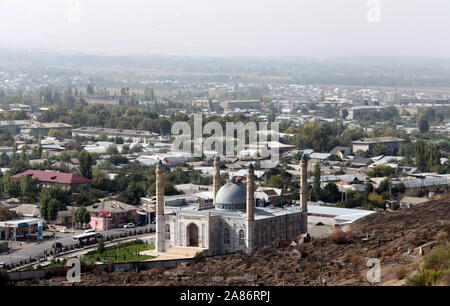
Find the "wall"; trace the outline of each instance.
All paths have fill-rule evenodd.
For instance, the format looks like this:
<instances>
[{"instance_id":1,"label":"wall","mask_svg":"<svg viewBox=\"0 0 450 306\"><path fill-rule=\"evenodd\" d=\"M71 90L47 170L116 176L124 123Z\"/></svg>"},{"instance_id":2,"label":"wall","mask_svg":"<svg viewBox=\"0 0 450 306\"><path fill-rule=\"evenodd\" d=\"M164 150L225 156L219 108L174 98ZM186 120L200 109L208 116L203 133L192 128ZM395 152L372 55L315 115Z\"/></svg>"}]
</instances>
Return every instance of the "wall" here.
<instances>
[{"instance_id":1,"label":"wall","mask_svg":"<svg viewBox=\"0 0 450 306\"><path fill-rule=\"evenodd\" d=\"M121 271L125 272L130 271L136 271L149 270L155 268L172 267L176 267L183 263L193 263L197 260L192 258L188 258L186 259L160 260L139 262L127 263L123 263L113 264L114 271ZM46 270L33 270L35 271L13 272L8 273L10 281L17 281L34 279L45 278L46 276ZM108 264L101 264L96 266L98 270L103 272L107 272L108 268Z\"/></svg>"}]
</instances>

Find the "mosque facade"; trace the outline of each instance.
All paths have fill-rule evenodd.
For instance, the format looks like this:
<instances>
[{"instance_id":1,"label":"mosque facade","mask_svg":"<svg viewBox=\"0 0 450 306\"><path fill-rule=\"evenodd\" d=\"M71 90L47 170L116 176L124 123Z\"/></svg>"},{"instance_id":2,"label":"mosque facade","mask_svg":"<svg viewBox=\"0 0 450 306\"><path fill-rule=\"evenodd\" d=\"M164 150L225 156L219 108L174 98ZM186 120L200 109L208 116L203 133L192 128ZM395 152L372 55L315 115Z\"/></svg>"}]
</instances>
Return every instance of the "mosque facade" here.
<instances>
[{"instance_id":1,"label":"mosque facade","mask_svg":"<svg viewBox=\"0 0 450 306\"><path fill-rule=\"evenodd\" d=\"M196 247L204 249L204 253L214 255L238 252L249 253L254 249L269 245L277 239L289 240L299 235L307 232L307 161L304 155L301 161L300 198L300 207L298 211L281 208L255 207L255 177L252 163L248 169L245 188L232 182L220 187L220 162L218 158L214 160L213 191L213 206L194 209L181 209L174 212L165 214L164 207L163 172L162 163L158 163L156 171L156 251L165 252L171 247Z\"/></svg>"}]
</instances>

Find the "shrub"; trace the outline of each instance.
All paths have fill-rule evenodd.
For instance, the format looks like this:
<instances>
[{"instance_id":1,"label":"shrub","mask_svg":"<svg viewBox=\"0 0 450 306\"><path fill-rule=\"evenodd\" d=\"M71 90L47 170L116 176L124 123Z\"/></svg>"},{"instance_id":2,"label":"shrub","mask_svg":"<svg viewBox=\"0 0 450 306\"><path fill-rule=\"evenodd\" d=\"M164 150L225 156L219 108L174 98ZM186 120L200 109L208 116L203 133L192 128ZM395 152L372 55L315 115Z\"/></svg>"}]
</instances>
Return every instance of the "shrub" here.
<instances>
[{"instance_id":1,"label":"shrub","mask_svg":"<svg viewBox=\"0 0 450 306\"><path fill-rule=\"evenodd\" d=\"M336 244L342 244L349 243L351 239L350 238L350 234L347 232L345 232L340 229L336 229L330 236L332 242Z\"/></svg>"},{"instance_id":2,"label":"shrub","mask_svg":"<svg viewBox=\"0 0 450 306\"><path fill-rule=\"evenodd\" d=\"M110 261L107 262L106 270L109 274L110 273L114 272L114 266L112 262Z\"/></svg>"},{"instance_id":3,"label":"shrub","mask_svg":"<svg viewBox=\"0 0 450 306\"><path fill-rule=\"evenodd\" d=\"M130 273L127 273L125 276L124 280L124 284L126 284L130 283L132 277Z\"/></svg>"},{"instance_id":4,"label":"shrub","mask_svg":"<svg viewBox=\"0 0 450 306\"><path fill-rule=\"evenodd\" d=\"M204 258L203 253L201 252L196 252L194 256L194 259L196 259L196 261L199 261Z\"/></svg>"},{"instance_id":5,"label":"shrub","mask_svg":"<svg viewBox=\"0 0 450 306\"><path fill-rule=\"evenodd\" d=\"M443 270L450 269L450 245L446 246L443 246L436 248L429 254L425 256L424 261L424 269Z\"/></svg>"},{"instance_id":6,"label":"shrub","mask_svg":"<svg viewBox=\"0 0 450 306\"><path fill-rule=\"evenodd\" d=\"M0 286L3 286L7 284L9 280L9 276L6 270L4 269L0 269Z\"/></svg>"},{"instance_id":7,"label":"shrub","mask_svg":"<svg viewBox=\"0 0 450 306\"><path fill-rule=\"evenodd\" d=\"M381 257L386 257L391 256L395 253L395 249L391 248L390 248L388 249L387 249L381 252Z\"/></svg>"},{"instance_id":8,"label":"shrub","mask_svg":"<svg viewBox=\"0 0 450 306\"><path fill-rule=\"evenodd\" d=\"M98 253L103 254L105 251L105 242L104 244L103 240L100 240L97 244L97 251Z\"/></svg>"},{"instance_id":9,"label":"shrub","mask_svg":"<svg viewBox=\"0 0 450 306\"><path fill-rule=\"evenodd\" d=\"M448 271L445 271L443 276L441 280L441 285L446 286L450 286L450 270L446 270Z\"/></svg>"},{"instance_id":10,"label":"shrub","mask_svg":"<svg viewBox=\"0 0 450 306\"><path fill-rule=\"evenodd\" d=\"M426 269L422 270L417 274L411 277L406 280L405 286L431 286L435 284L439 279L443 277L444 273L443 271L425 270Z\"/></svg>"},{"instance_id":11,"label":"shrub","mask_svg":"<svg viewBox=\"0 0 450 306\"><path fill-rule=\"evenodd\" d=\"M398 280L401 280L405 278L408 272L407 268L405 267L401 267L398 271L397 269L396 275Z\"/></svg>"},{"instance_id":12,"label":"shrub","mask_svg":"<svg viewBox=\"0 0 450 306\"><path fill-rule=\"evenodd\" d=\"M377 251L373 250L371 250L367 252L367 257L372 258L377 258L378 256L378 255Z\"/></svg>"},{"instance_id":13,"label":"shrub","mask_svg":"<svg viewBox=\"0 0 450 306\"><path fill-rule=\"evenodd\" d=\"M352 255L350 258L350 262L356 265L357 266L362 265L364 263L364 259L360 256L356 255Z\"/></svg>"},{"instance_id":14,"label":"shrub","mask_svg":"<svg viewBox=\"0 0 450 306\"><path fill-rule=\"evenodd\" d=\"M442 243L444 243L448 240L448 236L447 232L443 231L436 233L436 239Z\"/></svg>"}]
</instances>

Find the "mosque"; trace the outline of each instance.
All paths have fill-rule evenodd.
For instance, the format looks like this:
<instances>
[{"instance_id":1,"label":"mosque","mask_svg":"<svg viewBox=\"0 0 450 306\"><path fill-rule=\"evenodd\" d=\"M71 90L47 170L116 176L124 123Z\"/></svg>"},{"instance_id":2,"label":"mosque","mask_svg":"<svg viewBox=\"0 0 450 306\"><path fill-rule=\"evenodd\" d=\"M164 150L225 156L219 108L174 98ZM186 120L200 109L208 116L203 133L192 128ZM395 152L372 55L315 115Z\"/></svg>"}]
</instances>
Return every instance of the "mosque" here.
<instances>
[{"instance_id":1,"label":"mosque","mask_svg":"<svg viewBox=\"0 0 450 306\"><path fill-rule=\"evenodd\" d=\"M216 157L214 161L213 192L213 205L194 209L181 209L175 212L165 214L163 180L163 170L162 163L158 162L156 170L156 252L165 252L171 247L197 247L203 249L205 254L214 255L238 252L249 253L254 249L269 245L276 239L288 240L307 232L307 160L304 154L301 159L300 176L300 207L299 211L277 208L255 207L255 178L253 164L249 163L246 179L246 188L230 182L220 187L220 160Z\"/></svg>"}]
</instances>

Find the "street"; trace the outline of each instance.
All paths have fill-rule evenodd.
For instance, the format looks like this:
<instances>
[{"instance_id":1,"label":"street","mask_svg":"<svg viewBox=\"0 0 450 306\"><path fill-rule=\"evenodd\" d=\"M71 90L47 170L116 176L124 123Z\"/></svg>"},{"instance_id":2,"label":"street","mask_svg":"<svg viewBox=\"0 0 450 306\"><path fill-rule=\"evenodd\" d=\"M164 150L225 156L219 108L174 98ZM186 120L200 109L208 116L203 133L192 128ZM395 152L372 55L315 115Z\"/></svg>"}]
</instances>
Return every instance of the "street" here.
<instances>
[{"instance_id":1,"label":"street","mask_svg":"<svg viewBox=\"0 0 450 306\"><path fill-rule=\"evenodd\" d=\"M52 245L55 241L55 239L48 239L45 241L28 243L22 242L21 248L17 249L12 252L12 262L15 264L21 261L30 259L30 257L37 257L44 254L46 249L49 256L51 248L52 250ZM85 230L76 230L75 233L66 233L56 232L56 242L60 242L65 247L69 247L76 244L72 241L72 237L76 235L82 234ZM127 233L142 230L143 234L148 227L148 225L132 228L121 228L111 229L107 231L100 232L106 240L106 236L116 235L122 233ZM9 252L5 252L0 255L0 261L6 264L10 264L10 257Z\"/></svg>"}]
</instances>

